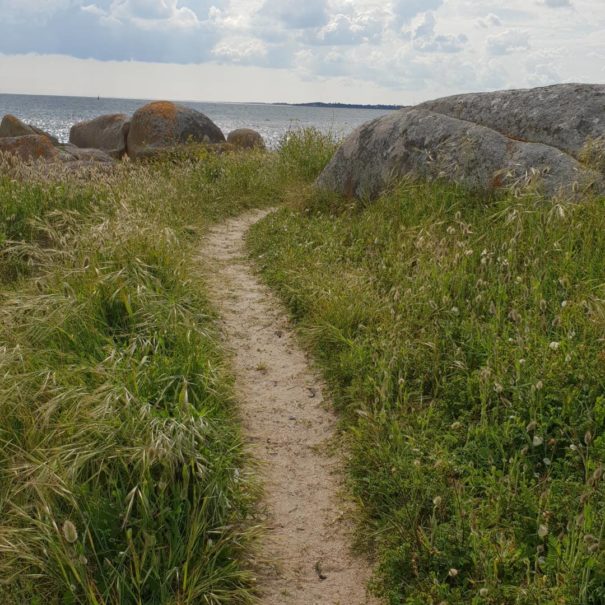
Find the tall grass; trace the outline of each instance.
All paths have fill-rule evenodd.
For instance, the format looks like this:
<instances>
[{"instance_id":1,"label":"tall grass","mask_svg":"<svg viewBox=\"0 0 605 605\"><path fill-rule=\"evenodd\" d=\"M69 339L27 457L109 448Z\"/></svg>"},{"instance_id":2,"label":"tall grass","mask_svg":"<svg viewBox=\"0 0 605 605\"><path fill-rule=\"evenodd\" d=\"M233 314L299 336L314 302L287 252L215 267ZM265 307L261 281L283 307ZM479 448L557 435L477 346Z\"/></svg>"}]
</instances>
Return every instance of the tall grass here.
<instances>
[{"instance_id":1,"label":"tall grass","mask_svg":"<svg viewBox=\"0 0 605 605\"><path fill-rule=\"evenodd\" d=\"M203 259L197 259L199 237L210 223L248 208L277 203L287 190L303 184L283 166L297 166L287 152L218 155L198 149L145 164L125 164L111 171L75 173L58 168L29 167L4 161L0 167L0 468L0 603L8 605L43 604L138 605L248 603L253 600L254 584L248 561L256 490L243 454L233 408L231 380L204 292Z\"/></svg>"},{"instance_id":2,"label":"tall grass","mask_svg":"<svg viewBox=\"0 0 605 605\"><path fill-rule=\"evenodd\" d=\"M328 194L313 193L295 209L283 209L254 228L249 243L267 281L277 289L288 304L332 388L351 451L349 470L352 488L361 505L360 538L377 553L374 589L392 605L463 604L596 604L605 603L605 487L602 479L605 460L605 199L588 199L579 204L551 204L532 198L485 201L454 188L403 184L370 205L353 204Z\"/></svg>"}]
</instances>

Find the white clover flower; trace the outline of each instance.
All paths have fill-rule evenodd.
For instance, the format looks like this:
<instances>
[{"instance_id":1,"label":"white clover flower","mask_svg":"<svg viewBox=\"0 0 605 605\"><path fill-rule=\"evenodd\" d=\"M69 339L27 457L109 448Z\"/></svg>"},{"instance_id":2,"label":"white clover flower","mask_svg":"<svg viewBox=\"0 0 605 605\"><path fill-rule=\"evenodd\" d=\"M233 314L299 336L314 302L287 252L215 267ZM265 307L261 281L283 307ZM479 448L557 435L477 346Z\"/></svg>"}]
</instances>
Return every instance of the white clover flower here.
<instances>
[{"instance_id":1,"label":"white clover flower","mask_svg":"<svg viewBox=\"0 0 605 605\"><path fill-rule=\"evenodd\" d=\"M543 539L548 535L549 531L548 527L545 525L540 525L538 531L538 533L539 537Z\"/></svg>"},{"instance_id":2,"label":"white clover flower","mask_svg":"<svg viewBox=\"0 0 605 605\"><path fill-rule=\"evenodd\" d=\"M557 351L560 347L560 343L555 341L554 341L549 344L549 348L553 351Z\"/></svg>"}]
</instances>

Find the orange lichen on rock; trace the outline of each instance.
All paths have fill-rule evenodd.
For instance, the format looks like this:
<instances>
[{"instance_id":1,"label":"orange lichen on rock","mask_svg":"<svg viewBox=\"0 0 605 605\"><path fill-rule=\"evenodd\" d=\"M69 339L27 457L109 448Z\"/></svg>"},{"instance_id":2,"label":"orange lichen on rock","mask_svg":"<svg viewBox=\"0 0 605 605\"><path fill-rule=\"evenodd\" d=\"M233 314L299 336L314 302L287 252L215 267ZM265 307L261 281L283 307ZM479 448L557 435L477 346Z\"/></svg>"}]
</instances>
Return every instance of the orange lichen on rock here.
<instances>
[{"instance_id":1,"label":"orange lichen on rock","mask_svg":"<svg viewBox=\"0 0 605 605\"><path fill-rule=\"evenodd\" d=\"M7 153L18 157L25 161L40 160L38 159L50 160L59 158L59 152L53 145L48 137L41 135L29 135L25 136L0 138L0 153Z\"/></svg>"},{"instance_id":2,"label":"orange lichen on rock","mask_svg":"<svg viewBox=\"0 0 605 605\"><path fill-rule=\"evenodd\" d=\"M156 101L158 102L153 102L142 108L141 109L141 114L146 114L146 113L158 115L158 116L168 120L172 120L176 118L177 110L175 104L171 102L163 101Z\"/></svg>"}]
</instances>

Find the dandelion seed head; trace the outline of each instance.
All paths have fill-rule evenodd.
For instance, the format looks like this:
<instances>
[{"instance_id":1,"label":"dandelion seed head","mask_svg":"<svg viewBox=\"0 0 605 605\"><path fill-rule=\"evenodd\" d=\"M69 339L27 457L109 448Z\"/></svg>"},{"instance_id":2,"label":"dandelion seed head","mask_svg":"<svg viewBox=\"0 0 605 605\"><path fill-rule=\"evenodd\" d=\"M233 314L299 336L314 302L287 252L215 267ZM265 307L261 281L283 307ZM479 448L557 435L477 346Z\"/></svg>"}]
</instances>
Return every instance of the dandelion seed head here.
<instances>
[{"instance_id":1,"label":"dandelion seed head","mask_svg":"<svg viewBox=\"0 0 605 605\"><path fill-rule=\"evenodd\" d=\"M62 529L63 535L66 541L71 544L75 543L78 539L78 533L76 527L70 520L66 520L63 524Z\"/></svg>"}]
</instances>

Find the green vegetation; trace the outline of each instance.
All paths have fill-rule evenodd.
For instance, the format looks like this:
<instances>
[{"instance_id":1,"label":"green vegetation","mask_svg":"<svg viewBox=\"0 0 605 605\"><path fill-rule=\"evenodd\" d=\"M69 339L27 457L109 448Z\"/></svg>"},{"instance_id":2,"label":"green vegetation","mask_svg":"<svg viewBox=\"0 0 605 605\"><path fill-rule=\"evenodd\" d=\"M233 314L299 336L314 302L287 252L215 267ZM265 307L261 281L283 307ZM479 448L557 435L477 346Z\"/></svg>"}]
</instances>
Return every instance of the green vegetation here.
<instances>
[{"instance_id":1,"label":"green vegetation","mask_svg":"<svg viewBox=\"0 0 605 605\"><path fill-rule=\"evenodd\" d=\"M605 432L605 199L575 204L549 203L530 197L485 201L451 188L402 184L371 204L358 204L319 192L297 196L297 205L270 216L252 230L249 243L268 283L281 292L327 379L343 419L344 434L350 449L350 485L361 506L360 540L375 551L378 565L373 587L392 605L567 604L597 605L605 602Z\"/></svg>"},{"instance_id":2,"label":"green vegetation","mask_svg":"<svg viewBox=\"0 0 605 605\"><path fill-rule=\"evenodd\" d=\"M4 605L44 604L139 605L249 603L254 585L246 564L247 548L255 531L249 521L256 491L241 450L237 424L233 416L231 384L205 296L200 259L196 258L200 235L209 224L246 208L278 203L290 189L300 189L311 147L322 137L302 133L285 140L279 153L214 154L198 147L145 164L125 164L116 169L74 173L60 167L34 168L3 161L0 166L0 490L0 602Z\"/></svg>"},{"instance_id":3,"label":"green vegetation","mask_svg":"<svg viewBox=\"0 0 605 605\"><path fill-rule=\"evenodd\" d=\"M287 137L277 153L215 154L194 146L152 161L80 174L58 167L42 171L0 159L0 604L173 605L252 603L255 585L246 560L253 537L256 488L243 457L230 380L206 296L198 240L210 224L251 207L287 205L254 228L249 244L266 278L283 296L332 389L349 451L350 487L360 504L359 538L377 557L374 589L392 605L459 605L600 604L605 602L605 345L605 201L594 199L581 204L548 204L530 197L486 201L449 187L402 184L369 205L313 191L310 184L334 152L334 141L310 130Z\"/></svg>"}]
</instances>

